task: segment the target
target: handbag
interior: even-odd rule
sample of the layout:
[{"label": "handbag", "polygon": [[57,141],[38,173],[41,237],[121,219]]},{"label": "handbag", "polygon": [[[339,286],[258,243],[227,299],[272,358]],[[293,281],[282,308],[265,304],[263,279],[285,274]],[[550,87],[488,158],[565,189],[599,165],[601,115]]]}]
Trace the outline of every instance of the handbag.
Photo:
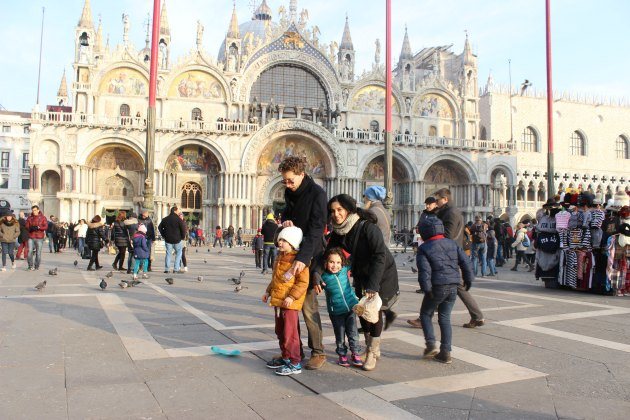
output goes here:
[{"label": "handbag", "polygon": [[111,244],[108,248],[108,254],[112,255],[116,255],[118,251],[116,247],[112,245]]},{"label": "handbag", "polygon": [[358,304],[353,307],[353,312],[367,321],[371,323],[376,323],[379,319],[379,312],[382,306],[382,300],[377,292],[371,299],[366,296],[364,296],[360,299]]}]

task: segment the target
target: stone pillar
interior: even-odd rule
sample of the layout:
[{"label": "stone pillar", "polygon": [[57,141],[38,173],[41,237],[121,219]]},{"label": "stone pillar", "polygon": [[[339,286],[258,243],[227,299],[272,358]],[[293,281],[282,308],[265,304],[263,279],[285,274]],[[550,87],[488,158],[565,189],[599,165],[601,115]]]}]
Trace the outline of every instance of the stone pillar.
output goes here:
[{"label": "stone pillar", "polygon": [[312,122],[317,123],[317,113],[318,109],[316,108],[310,108],[311,112]]},{"label": "stone pillar", "polygon": [[285,106],[283,105],[278,105],[278,118],[279,120],[283,119],[283,113]]},{"label": "stone pillar", "polygon": [[260,103],[262,112],[261,113],[261,127],[265,125],[266,125],[266,119],[267,103]]},{"label": "stone pillar", "polygon": [[296,111],[296,118],[300,119],[301,118],[302,118],[301,114],[303,107],[295,107]]}]

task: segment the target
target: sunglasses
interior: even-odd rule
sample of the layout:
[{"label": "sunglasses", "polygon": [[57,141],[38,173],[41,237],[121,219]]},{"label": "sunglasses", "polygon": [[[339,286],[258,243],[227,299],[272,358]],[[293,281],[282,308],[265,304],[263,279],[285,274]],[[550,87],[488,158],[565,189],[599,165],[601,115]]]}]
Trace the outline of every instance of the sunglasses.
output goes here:
[{"label": "sunglasses", "polygon": [[282,179],[281,182],[282,184],[287,185],[295,185],[295,178],[291,178],[293,179]]}]

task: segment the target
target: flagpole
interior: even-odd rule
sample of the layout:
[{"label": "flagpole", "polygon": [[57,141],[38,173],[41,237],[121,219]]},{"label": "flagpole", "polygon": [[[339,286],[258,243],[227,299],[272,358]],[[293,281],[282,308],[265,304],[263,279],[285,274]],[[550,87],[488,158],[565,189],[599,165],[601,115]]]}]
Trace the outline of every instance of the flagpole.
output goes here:
[{"label": "flagpole", "polygon": [[393,186],[392,173],[393,155],[392,132],[392,63],[391,59],[392,55],[391,46],[392,48],[391,31],[391,0],[386,0],[386,53],[385,66],[386,82],[385,105],[385,144],[384,167],[384,180],[386,191],[386,199],[384,204],[387,209],[391,209],[393,202]]},{"label": "flagpole", "polygon": [[154,196],[153,181],[155,165],[155,137],[156,115],[156,98],[157,76],[158,54],[158,46],[160,23],[160,0],[154,0],[153,11],[153,20],[151,50],[150,65],[149,96],[147,115],[146,146],[145,172],[144,193],[143,191],[144,200],[143,207],[153,213],[154,208]]},{"label": "flagpole", "polygon": [[37,91],[37,95],[36,102],[37,108],[39,108],[40,98],[40,93],[41,71],[42,56],[43,42],[44,19],[45,10],[45,7],[42,7],[42,18],[40,36],[40,40],[39,61],[38,72]]},{"label": "flagpole", "polygon": [[551,43],[551,27],[550,4],[551,0],[546,0],[546,44],[547,84],[547,113],[548,135],[547,171],[547,197],[549,198],[553,197],[555,193],[554,176],[554,163],[553,132],[553,101],[552,78],[552,66]]}]

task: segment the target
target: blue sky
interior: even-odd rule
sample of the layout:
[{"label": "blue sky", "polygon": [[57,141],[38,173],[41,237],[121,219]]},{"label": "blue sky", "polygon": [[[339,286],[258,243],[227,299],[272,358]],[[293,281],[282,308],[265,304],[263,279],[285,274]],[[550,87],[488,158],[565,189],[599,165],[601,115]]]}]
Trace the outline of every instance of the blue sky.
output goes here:
[{"label": "blue sky", "polygon": [[[512,85],[519,85],[527,77],[538,90],[545,90],[545,0],[393,0],[393,57],[396,62],[400,51],[405,24],[408,25],[412,49],[416,52],[425,47],[453,44],[454,53],[461,53],[467,29],[474,51],[478,55],[480,85],[485,84],[490,70],[496,83],[508,84],[508,59],[512,59]],[[627,32],[627,18],[630,14],[630,0],[552,0],[552,30],[554,77],[554,89],[591,95],[621,97],[630,96],[630,37]],[[74,51],[74,30],[81,14],[84,0],[36,0],[22,1],[0,0],[0,38],[2,42],[0,57],[0,105],[9,110],[27,111],[32,109],[36,101],[38,57],[42,6],[46,8],[42,69],[41,104],[53,104],[64,67],[71,74]],[[310,25],[318,25],[321,31],[321,42],[340,41],[346,12],[349,16],[351,31],[357,55],[357,69],[370,68],[374,53],[374,40],[379,37],[384,48],[384,0],[298,0],[298,9],[309,9]],[[183,55],[195,45],[196,20],[200,19],[205,26],[204,48],[215,57],[226,31],[232,8],[231,0],[166,0],[172,35],[172,56]],[[122,12],[130,14],[131,30],[130,39],[140,49],[144,46],[146,18],[152,4],[152,0],[91,0],[94,23],[102,16],[105,39],[109,35],[112,46],[122,41]],[[251,0],[235,0],[240,24],[251,18]],[[289,0],[268,0],[276,20],[279,5],[288,6]]]}]

